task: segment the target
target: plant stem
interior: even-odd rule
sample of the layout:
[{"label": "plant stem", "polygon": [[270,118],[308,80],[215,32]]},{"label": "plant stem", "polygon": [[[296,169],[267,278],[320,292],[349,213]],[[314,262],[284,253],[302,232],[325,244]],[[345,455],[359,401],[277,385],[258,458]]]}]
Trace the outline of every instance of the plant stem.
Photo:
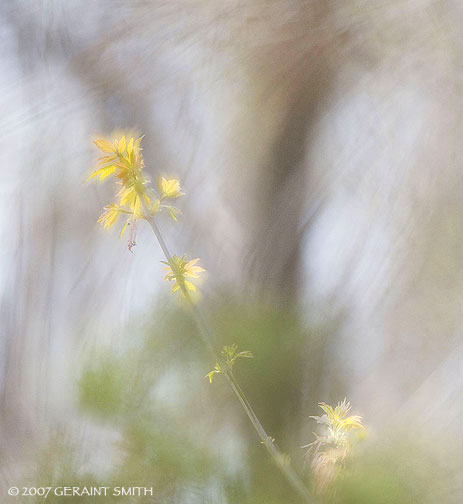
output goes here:
[{"label": "plant stem", "polygon": [[[185,286],[182,282],[178,282],[183,295],[187,301],[198,328],[201,338],[221,367],[226,377],[228,382],[254,427],[261,441],[276,464],[293,487],[306,502],[313,504],[315,503],[315,499],[296,472],[275,445],[272,439],[267,434],[235,377],[231,370],[223,360],[216,352],[212,343],[215,339],[212,331],[201,309],[193,302],[189,293]],[[144,218],[146,219],[153,231],[167,261],[170,263],[172,256],[153,216],[149,216]]]}]

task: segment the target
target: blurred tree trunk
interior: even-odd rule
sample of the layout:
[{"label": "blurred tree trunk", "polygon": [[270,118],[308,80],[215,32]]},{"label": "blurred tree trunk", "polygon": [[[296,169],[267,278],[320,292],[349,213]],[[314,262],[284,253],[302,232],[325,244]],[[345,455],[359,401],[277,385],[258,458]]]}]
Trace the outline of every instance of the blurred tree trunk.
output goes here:
[{"label": "blurred tree trunk", "polygon": [[264,18],[267,25],[263,33],[251,31],[257,39],[266,39],[262,46],[253,47],[253,41],[249,40],[248,54],[243,56],[243,63],[248,66],[250,75],[247,93],[247,107],[243,114],[249,118],[249,124],[241,133],[236,147],[246,152],[253,163],[244,165],[252,174],[244,174],[244,184],[251,184],[251,190],[247,189],[253,199],[250,214],[242,217],[248,232],[246,272],[250,281],[253,295],[286,304],[297,301],[302,279],[300,255],[302,219],[310,204],[309,198],[310,168],[308,158],[320,119],[327,106],[340,61],[335,58],[340,54],[336,42],[338,36],[331,3],[295,1],[285,5],[293,15],[283,16],[283,11],[275,12],[274,18]]},{"label": "blurred tree trunk", "polygon": [[252,260],[249,266],[252,281],[256,282],[263,298],[274,297],[285,304],[290,304],[298,300],[299,288],[302,284],[302,270],[300,262],[301,236],[300,230],[304,212],[308,205],[308,176],[307,155],[310,145],[312,129],[316,129],[319,118],[320,104],[328,96],[331,70],[321,62],[315,62],[294,86],[291,90],[290,102],[285,110],[275,138],[269,146],[268,155],[263,166],[259,168],[262,178],[257,191],[256,200],[259,204],[253,225],[249,247]]}]

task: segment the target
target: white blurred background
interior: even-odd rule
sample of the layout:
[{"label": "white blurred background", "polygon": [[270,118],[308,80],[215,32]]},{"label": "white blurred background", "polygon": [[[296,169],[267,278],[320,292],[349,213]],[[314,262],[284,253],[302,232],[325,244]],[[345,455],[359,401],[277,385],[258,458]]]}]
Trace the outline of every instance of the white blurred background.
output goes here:
[{"label": "white blurred background", "polygon": [[333,397],[339,384],[376,433],[397,424],[412,425],[413,436],[431,431],[461,447],[460,420],[463,414],[463,191],[462,4],[449,0],[245,1],[218,2],[211,0],[137,1],[18,0],[1,2],[0,11],[1,243],[0,450],[11,471],[34,451],[34,443],[52,429],[72,424],[75,382],[81,353],[96,342],[124,346],[135,325],[150,321],[152,311],[170,292],[162,280],[161,253],[148,228],[141,227],[134,254],[129,253],[124,240],[99,228],[95,222],[103,206],[111,201],[112,184],[84,184],[98,154],[91,140],[120,130],[143,134],[146,169],[153,181],[160,175],[178,176],[187,195],[179,204],[184,214],[178,223],[159,222],[173,251],[200,258],[208,273],[204,296],[217,299],[226,291],[248,301],[300,307],[311,324],[334,324],[313,403]]}]

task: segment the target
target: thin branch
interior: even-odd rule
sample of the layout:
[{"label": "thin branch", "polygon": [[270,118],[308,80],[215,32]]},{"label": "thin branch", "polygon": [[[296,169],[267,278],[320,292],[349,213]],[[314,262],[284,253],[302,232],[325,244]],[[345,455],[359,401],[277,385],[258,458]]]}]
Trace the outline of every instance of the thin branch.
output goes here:
[{"label": "thin branch", "polygon": [[[215,350],[212,343],[215,339],[212,331],[200,307],[195,304],[183,282],[178,282],[179,286],[184,297],[187,301],[199,331],[202,340],[220,365],[226,377],[228,382],[250,420],[263,444],[274,461],[284,474],[288,481],[304,500],[306,502],[313,504],[316,502],[314,498],[296,472],[275,445],[271,437],[269,437],[249,402],[246,396],[228,365]],[[148,217],[144,217],[151,227],[155,235],[167,261],[170,262],[172,258],[169,249],[155,221],[155,217],[148,214]]]}]

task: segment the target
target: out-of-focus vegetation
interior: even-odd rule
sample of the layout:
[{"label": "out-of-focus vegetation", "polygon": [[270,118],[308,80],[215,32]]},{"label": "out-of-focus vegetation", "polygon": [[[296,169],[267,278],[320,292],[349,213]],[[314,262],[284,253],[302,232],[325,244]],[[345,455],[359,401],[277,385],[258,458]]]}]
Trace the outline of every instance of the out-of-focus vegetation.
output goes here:
[{"label": "out-of-focus vegetation", "polygon": [[[462,503],[462,373],[463,227],[461,26],[463,10],[457,1],[303,0],[250,1],[176,0],[99,1],[15,0],[0,2],[0,130],[2,134],[0,220],[3,246],[0,250],[0,502],[43,502],[38,497],[7,497],[10,486],[153,486],[153,496],[112,499],[116,502],[291,504],[301,502],[263,448],[222,373],[209,382],[205,375],[217,364],[201,340],[194,322],[163,283],[163,257],[147,225],[140,221],[133,255],[124,240],[105,232],[94,223],[103,206],[114,198],[113,187],[84,185],[98,155],[90,140],[115,132],[135,137],[144,132],[144,173],[151,181],[161,180],[160,194],[184,192],[176,210],[155,217],[174,252],[200,258],[206,272],[201,302],[215,337],[215,350],[234,344],[254,357],[235,361],[234,372],[269,435],[322,503]],[[318,414],[318,403],[336,404],[347,396],[367,427],[367,438],[354,446],[326,490],[318,491],[304,446],[323,433],[309,416]],[[66,497],[66,502],[95,502],[95,497]],[[65,497],[49,496],[48,502],[63,502]]]},{"label": "out-of-focus vegetation", "polygon": [[[248,420],[223,378],[217,377],[211,386],[204,373],[211,365],[211,358],[199,342],[193,320],[181,309],[163,309],[152,325],[139,330],[145,335],[123,351],[108,347],[91,347],[81,356],[82,368],[77,381],[77,410],[86,420],[88,428],[103,428],[113,433],[105,448],[113,454],[103,471],[98,473],[87,469],[82,451],[82,439],[63,436],[44,444],[45,453],[37,461],[38,472],[30,474],[31,481],[41,480],[45,486],[153,486],[157,498],[140,498],[140,502],[239,502],[300,502],[271,460],[256,435],[249,427]],[[303,372],[297,349],[304,337],[313,337],[301,324],[296,315],[256,306],[243,306],[231,301],[213,309],[212,325],[225,341],[232,333],[240,345],[251,344],[257,353],[252,366],[237,366],[242,384],[259,414],[265,418],[270,432],[276,437],[281,448],[293,452],[299,464],[302,460],[302,451],[297,444],[301,404],[297,398]],[[283,333],[287,339],[283,345],[277,343]],[[81,496],[75,502],[87,502]]]},{"label": "out-of-focus vegetation", "polygon": [[[76,414],[85,419],[86,430],[67,435],[68,429],[61,430],[41,446],[25,485],[40,481],[43,486],[154,487],[156,496],[137,497],[136,502],[205,502],[296,503],[300,500],[263,448],[223,377],[218,376],[211,385],[204,375],[211,364],[210,356],[199,342],[193,319],[182,309],[165,307],[153,318],[153,323],[137,330],[139,336],[124,350],[93,344],[79,358],[81,370],[76,380]],[[308,383],[312,385],[311,396],[320,396],[322,387],[315,387],[314,368],[308,376],[304,371],[305,358],[301,353],[302,342],[315,361],[322,359],[328,337],[324,328],[308,329],[296,312],[278,311],[275,307],[242,305],[230,299],[224,306],[210,305],[211,323],[224,342],[232,334],[241,345],[251,346],[255,355],[251,365],[241,365],[237,371],[250,400],[283,451],[291,455],[292,463],[300,470],[309,487],[313,478],[309,461],[298,443],[314,426],[308,415],[317,410],[310,397],[303,401],[298,400]],[[449,443],[443,439],[413,439],[409,431],[387,433],[386,439],[374,432],[352,448],[353,452],[327,490],[318,494],[317,501],[321,503],[414,503],[455,502],[456,480],[430,447],[431,442]],[[88,459],[99,460],[98,453],[88,438],[104,432],[104,446],[97,444],[109,457],[97,468]],[[71,502],[94,502],[94,497],[65,497]],[[456,470],[462,460],[455,454],[452,464]],[[108,502],[121,502],[121,497],[106,497]],[[61,502],[60,497],[49,496],[49,502]]]}]

